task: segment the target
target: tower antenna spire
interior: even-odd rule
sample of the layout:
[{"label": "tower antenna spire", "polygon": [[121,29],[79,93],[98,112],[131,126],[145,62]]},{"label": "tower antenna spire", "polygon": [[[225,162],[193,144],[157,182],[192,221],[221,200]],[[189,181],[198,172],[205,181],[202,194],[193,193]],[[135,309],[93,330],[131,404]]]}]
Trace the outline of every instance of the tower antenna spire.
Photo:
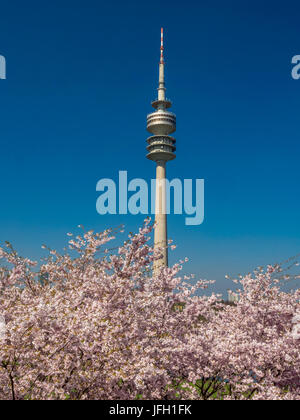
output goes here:
[{"label": "tower antenna spire", "polygon": [[163,28],[161,28],[161,40],[160,53],[159,72],[159,81],[158,94],[158,98],[161,102],[162,101],[161,106],[162,108],[166,105],[162,102],[165,102],[165,90],[164,69],[164,58],[163,51],[164,53],[163,38]]},{"label": "tower antenna spire", "polygon": [[163,42],[163,28],[161,28],[161,46],[160,48],[161,52],[160,59],[160,63],[163,64],[164,62],[164,57],[163,53],[164,49]]}]

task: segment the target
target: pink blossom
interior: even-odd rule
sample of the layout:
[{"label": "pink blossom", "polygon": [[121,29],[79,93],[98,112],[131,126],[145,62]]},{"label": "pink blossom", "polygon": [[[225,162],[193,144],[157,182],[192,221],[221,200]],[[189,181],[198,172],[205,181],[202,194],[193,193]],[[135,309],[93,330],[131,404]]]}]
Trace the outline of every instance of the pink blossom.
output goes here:
[{"label": "pink blossom", "polygon": [[233,305],[225,305],[220,296],[215,294],[200,295],[199,291],[209,287],[211,281],[190,282],[191,276],[180,277],[181,262],[163,270],[152,278],[152,263],[157,258],[148,242],[152,227],[148,222],[118,248],[108,248],[108,242],[114,238],[111,229],[97,234],[89,230],[69,241],[72,256],[48,249],[49,257],[37,268],[35,263],[20,257],[13,251],[0,248],[0,254],[8,263],[8,267],[0,267],[0,399],[134,399],[139,395],[146,399],[270,399],[300,400],[300,344],[299,335],[300,291],[282,292],[274,277],[281,267],[263,269],[239,278],[238,301]]}]

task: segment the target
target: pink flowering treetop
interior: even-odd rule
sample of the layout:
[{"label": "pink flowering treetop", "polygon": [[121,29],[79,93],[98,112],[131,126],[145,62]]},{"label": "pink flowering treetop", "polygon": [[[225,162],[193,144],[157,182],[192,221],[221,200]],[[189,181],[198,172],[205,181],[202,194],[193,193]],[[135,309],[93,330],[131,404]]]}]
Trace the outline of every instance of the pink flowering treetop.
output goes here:
[{"label": "pink flowering treetop", "polygon": [[276,275],[280,273],[280,267],[269,267],[239,279],[240,288],[236,305],[225,305],[219,295],[199,296],[199,290],[208,287],[210,281],[191,282],[189,278],[183,279],[178,275],[182,262],[171,267],[162,269],[158,276],[151,277],[151,263],[158,257],[148,243],[152,227],[147,220],[144,226],[113,253],[107,249],[108,243],[114,237],[111,229],[100,233],[86,232],[68,242],[72,252],[62,255],[52,249],[48,259],[40,264],[19,256],[9,244],[0,250],[0,258],[9,264],[0,268],[0,399],[236,399],[300,399],[300,339],[299,318],[300,314],[299,291],[281,293]]}]

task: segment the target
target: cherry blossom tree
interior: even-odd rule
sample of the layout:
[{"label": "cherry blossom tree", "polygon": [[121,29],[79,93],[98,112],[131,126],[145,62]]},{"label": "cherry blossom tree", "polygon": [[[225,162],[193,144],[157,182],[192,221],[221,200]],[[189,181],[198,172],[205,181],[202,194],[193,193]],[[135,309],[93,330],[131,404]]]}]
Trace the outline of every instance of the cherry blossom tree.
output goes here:
[{"label": "cherry blossom tree", "polygon": [[280,290],[281,266],[270,266],[238,279],[237,303],[226,306],[219,295],[200,295],[199,291],[210,286],[211,282],[179,276],[183,261],[169,268],[163,268],[157,276],[151,276],[152,261],[160,257],[148,243],[152,227],[148,219],[137,234],[132,234],[118,249],[109,249],[108,244],[116,235],[111,229],[100,233],[89,231],[69,239],[70,251],[61,254],[48,248],[49,257],[40,264],[19,256],[8,242],[0,251],[0,258],[5,262],[0,271],[0,399],[203,399],[300,399],[300,315],[299,290],[287,293]]}]

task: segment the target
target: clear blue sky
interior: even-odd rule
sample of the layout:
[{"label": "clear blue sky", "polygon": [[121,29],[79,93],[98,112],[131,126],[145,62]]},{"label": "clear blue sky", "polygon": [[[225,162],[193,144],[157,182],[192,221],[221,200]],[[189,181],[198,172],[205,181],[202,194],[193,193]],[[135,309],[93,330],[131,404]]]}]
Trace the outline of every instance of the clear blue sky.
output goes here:
[{"label": "clear blue sky", "polygon": [[40,247],[43,242],[60,249],[66,241],[66,232],[74,231],[79,223],[98,230],[125,223],[129,230],[135,230],[144,216],[100,216],[96,211],[95,205],[98,194],[94,189],[98,180],[105,177],[117,179],[118,170],[127,170],[129,178],[139,177],[149,180],[155,175],[154,163],[146,159],[146,114],[152,111],[150,103],[156,96],[160,35],[160,26],[165,28],[165,45],[167,96],[173,100],[173,110],[177,115],[177,159],[168,164],[168,178],[205,178],[205,221],[200,227],[184,226],[184,216],[169,216],[169,235],[179,247],[171,255],[171,263],[184,256],[191,258],[185,269],[203,278],[218,280],[214,289],[223,293],[231,284],[223,276],[249,272],[257,266],[283,260],[300,252],[300,213],[299,160],[300,82],[291,78],[291,57],[300,53],[300,3],[296,1],[163,1],[54,1],[19,1],[1,3],[0,22],[0,53],[7,59],[7,80],[0,80],[1,201],[0,220],[0,241],[10,240],[22,254],[34,258],[44,254]]}]

